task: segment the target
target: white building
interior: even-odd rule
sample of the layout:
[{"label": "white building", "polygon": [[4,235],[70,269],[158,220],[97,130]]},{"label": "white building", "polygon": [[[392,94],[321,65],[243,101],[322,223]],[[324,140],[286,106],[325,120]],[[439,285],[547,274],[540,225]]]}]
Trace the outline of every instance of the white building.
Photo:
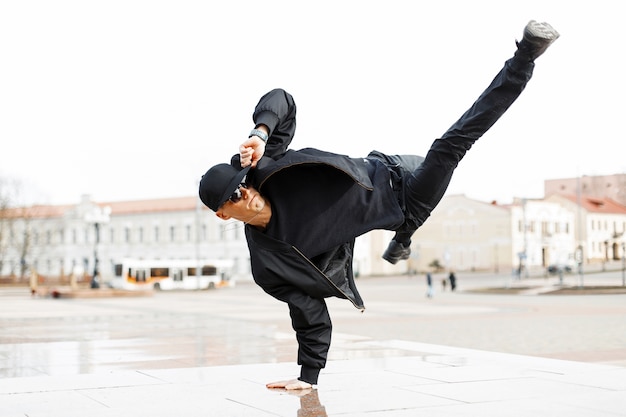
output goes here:
[{"label": "white building", "polygon": [[575,257],[576,246],[575,229],[575,213],[568,207],[564,207],[556,202],[535,199],[529,200],[523,199],[510,206],[513,228],[512,233],[515,242],[514,251],[521,260],[528,268],[539,267],[543,268],[549,265],[573,265]]},{"label": "white building", "polygon": [[86,195],[79,204],[64,206],[37,206],[21,209],[12,209],[2,220],[3,228],[10,232],[3,234],[4,240],[0,275],[22,276],[25,272],[23,266],[35,270],[42,276],[63,276],[72,273],[89,275],[93,273],[97,255],[99,271],[105,280],[113,275],[113,266],[124,258],[155,259],[224,259],[233,260],[232,278],[250,279],[249,259],[241,222],[222,222],[211,212],[200,205],[195,197],[103,203],[94,203]]},{"label": "white building", "polygon": [[624,256],[626,245],[626,207],[608,198],[598,198],[583,196],[553,194],[546,199],[547,201],[556,202],[575,214],[576,220],[576,245],[582,248],[582,256],[585,263],[596,263],[620,260]]}]

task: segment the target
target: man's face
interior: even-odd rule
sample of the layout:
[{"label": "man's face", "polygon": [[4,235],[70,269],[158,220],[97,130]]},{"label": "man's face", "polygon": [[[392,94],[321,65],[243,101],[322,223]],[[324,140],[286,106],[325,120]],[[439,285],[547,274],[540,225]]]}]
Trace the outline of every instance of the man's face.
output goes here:
[{"label": "man's face", "polygon": [[[249,220],[258,214],[262,210],[266,203],[265,199],[261,196],[257,190],[250,186],[245,186],[240,184],[238,193],[237,192],[218,209],[216,215],[222,219],[227,220],[231,218],[245,222]],[[240,198],[238,198],[238,194],[240,192]]]}]

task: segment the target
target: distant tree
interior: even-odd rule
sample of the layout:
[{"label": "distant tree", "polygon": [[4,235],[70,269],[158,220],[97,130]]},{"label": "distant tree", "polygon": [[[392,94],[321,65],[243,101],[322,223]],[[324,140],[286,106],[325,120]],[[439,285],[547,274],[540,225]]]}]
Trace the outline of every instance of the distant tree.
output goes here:
[{"label": "distant tree", "polygon": [[[19,271],[19,275],[22,279],[26,274],[28,267],[25,260],[28,259],[32,244],[31,237],[31,232],[29,228],[29,218],[32,217],[31,210],[25,207],[19,207],[20,185],[19,181],[0,177],[0,276],[4,273],[7,261],[10,261],[10,253],[19,254],[20,264]],[[18,222],[23,222],[23,233],[19,237],[16,226]],[[15,272],[12,267],[9,274],[13,276]]]},{"label": "distant tree", "polygon": [[12,227],[12,219],[10,213],[10,209],[13,198],[12,188],[9,185],[9,181],[3,178],[0,178],[0,276],[2,273],[7,257],[10,242],[10,238]]},{"label": "distant tree", "polygon": [[434,259],[428,266],[434,269],[435,272],[439,272],[444,269],[443,264],[442,266],[440,262],[438,259]]}]

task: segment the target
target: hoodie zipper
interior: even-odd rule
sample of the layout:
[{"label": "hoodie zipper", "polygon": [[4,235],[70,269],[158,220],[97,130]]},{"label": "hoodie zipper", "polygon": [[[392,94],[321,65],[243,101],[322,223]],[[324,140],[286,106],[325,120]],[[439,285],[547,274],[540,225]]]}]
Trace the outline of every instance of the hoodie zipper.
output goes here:
[{"label": "hoodie zipper", "polygon": [[364,306],[360,306],[342,290],[324,273],[310,260],[300,251],[294,246],[291,246],[293,250],[294,250],[303,258],[314,268],[334,287],[341,293],[358,309],[362,312],[364,312],[365,308]]}]

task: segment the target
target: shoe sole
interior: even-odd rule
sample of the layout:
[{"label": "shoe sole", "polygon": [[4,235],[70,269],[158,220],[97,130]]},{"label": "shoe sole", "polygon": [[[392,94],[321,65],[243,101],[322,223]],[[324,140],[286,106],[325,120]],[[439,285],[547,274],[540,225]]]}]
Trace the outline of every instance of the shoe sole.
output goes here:
[{"label": "shoe sole", "polygon": [[409,254],[398,257],[391,257],[383,255],[382,258],[390,263],[395,265],[398,261],[402,260],[406,260],[409,259],[410,255],[411,254]]},{"label": "shoe sole", "polygon": [[534,21],[530,21],[526,27],[524,31],[524,36],[530,41],[537,41],[543,43],[547,41],[551,43],[555,41],[560,35],[552,26],[545,22],[541,23]]}]

